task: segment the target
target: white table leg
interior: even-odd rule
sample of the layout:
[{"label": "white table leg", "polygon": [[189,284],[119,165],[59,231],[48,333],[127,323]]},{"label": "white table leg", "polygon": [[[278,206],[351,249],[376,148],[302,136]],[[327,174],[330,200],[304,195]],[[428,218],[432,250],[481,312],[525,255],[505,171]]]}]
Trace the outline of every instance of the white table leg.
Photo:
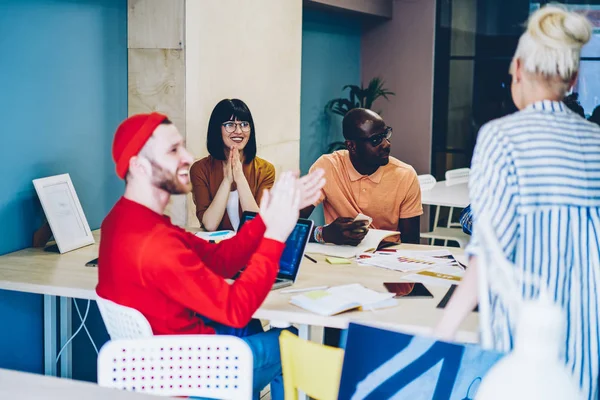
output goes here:
[{"label": "white table leg", "polygon": [[[72,306],[71,299],[67,297],[59,297],[60,307],[60,343],[61,349],[71,337],[72,333]],[[64,350],[61,356],[60,363],[60,376],[66,378],[72,378],[72,341]]]},{"label": "white table leg", "polygon": [[299,337],[306,340],[311,340],[311,326],[309,325],[302,324],[298,326],[299,333]]},{"label": "white table leg", "polygon": [[[310,340],[311,336],[310,331],[310,325],[306,325],[302,324],[303,325],[298,325],[298,336],[302,339],[306,340]],[[302,390],[298,390],[298,400],[308,400],[308,396]]]},{"label": "white table leg", "polygon": [[[297,327],[299,328],[298,329],[299,337],[306,340],[311,340],[311,325],[302,324]],[[302,391],[298,389],[298,400],[307,400],[309,399],[307,395]]]},{"label": "white table leg", "polygon": [[43,356],[44,360],[44,375],[57,376],[56,356],[57,354],[57,319],[56,300],[55,296],[49,295],[43,295],[44,331],[44,352]]}]

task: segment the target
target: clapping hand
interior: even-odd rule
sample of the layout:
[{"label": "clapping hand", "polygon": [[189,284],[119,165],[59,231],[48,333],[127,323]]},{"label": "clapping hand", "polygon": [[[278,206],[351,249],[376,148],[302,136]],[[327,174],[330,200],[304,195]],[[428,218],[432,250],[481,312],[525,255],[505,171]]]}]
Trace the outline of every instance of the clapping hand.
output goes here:
[{"label": "clapping hand", "polygon": [[301,196],[301,186],[295,174],[291,172],[284,172],[276,182],[271,190],[265,190],[262,197],[260,207],[260,214],[266,226],[266,231],[264,237],[284,243],[296,225],[299,215]]},{"label": "clapping hand", "polygon": [[238,148],[236,146],[232,146],[230,150],[230,160],[232,166],[232,170],[233,180],[238,183],[245,178],[243,171],[242,164]]},{"label": "clapping hand", "polygon": [[303,209],[316,203],[320,199],[321,193],[321,189],[325,186],[324,170],[319,168],[308,174],[299,179],[300,191],[301,192],[300,209]]},{"label": "clapping hand", "polygon": [[235,152],[230,150],[227,158],[228,159],[223,162],[223,167],[224,173],[223,171],[224,181],[225,181],[229,184],[233,183],[234,182],[233,171],[233,153]]}]

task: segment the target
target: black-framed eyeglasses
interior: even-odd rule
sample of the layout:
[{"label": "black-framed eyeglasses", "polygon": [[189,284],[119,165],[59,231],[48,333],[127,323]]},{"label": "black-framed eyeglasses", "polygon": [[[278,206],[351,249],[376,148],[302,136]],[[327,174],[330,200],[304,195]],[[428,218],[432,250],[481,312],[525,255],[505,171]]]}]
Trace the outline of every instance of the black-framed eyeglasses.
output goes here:
[{"label": "black-framed eyeglasses", "polygon": [[367,138],[356,138],[352,140],[355,140],[367,142],[371,144],[371,146],[376,147],[380,145],[383,141],[384,139],[389,141],[392,135],[393,131],[391,127],[387,127],[384,132],[383,132],[379,134],[373,135]]},{"label": "black-framed eyeglasses", "polygon": [[222,123],[222,125],[227,133],[234,133],[236,130],[238,125],[239,126],[242,132],[248,132],[251,130],[251,126],[249,122],[247,121],[236,122],[232,121],[229,121]]}]

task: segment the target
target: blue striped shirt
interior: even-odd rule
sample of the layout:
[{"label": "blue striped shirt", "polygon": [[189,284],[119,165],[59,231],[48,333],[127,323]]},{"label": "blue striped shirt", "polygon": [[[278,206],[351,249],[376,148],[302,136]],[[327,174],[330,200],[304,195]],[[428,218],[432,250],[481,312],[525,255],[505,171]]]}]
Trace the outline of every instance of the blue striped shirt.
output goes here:
[{"label": "blue striped shirt", "polygon": [[472,235],[472,227],[473,217],[471,209],[471,205],[469,205],[465,208],[464,208],[460,215],[459,219],[463,232],[469,235]]},{"label": "blue striped shirt", "polygon": [[[523,298],[536,298],[540,285],[553,295],[554,301],[562,306],[566,316],[566,340],[562,358],[588,399],[598,399],[600,333],[598,325],[598,315],[600,304],[600,127],[583,119],[571,111],[561,102],[543,101],[536,103],[517,113],[488,123],[481,129],[473,157],[470,181],[470,194],[475,230],[467,253],[478,254],[477,215],[483,210],[490,215],[493,228],[508,260],[531,274],[536,282],[525,280],[520,282]],[[492,339],[496,350],[507,351],[512,349],[516,322],[499,296],[490,289],[488,297],[479,300],[488,302],[491,319]]]}]

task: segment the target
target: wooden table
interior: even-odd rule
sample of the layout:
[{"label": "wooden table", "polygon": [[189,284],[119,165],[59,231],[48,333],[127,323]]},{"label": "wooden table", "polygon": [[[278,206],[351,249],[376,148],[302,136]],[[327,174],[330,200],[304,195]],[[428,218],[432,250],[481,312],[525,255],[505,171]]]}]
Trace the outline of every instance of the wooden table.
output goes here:
[{"label": "wooden table", "polygon": [[[56,330],[60,335],[60,347],[66,342],[71,334],[71,298],[94,300],[97,281],[97,270],[93,267],[85,267],[86,263],[98,256],[99,231],[94,231],[96,244],[63,254],[49,253],[42,250],[30,248],[0,257],[0,289],[11,290],[44,295],[45,374],[56,375]],[[362,322],[397,329],[407,333],[428,335],[444,311],[435,307],[448,289],[429,285],[428,289],[434,294],[434,299],[400,299],[398,306],[372,311],[356,311],[330,317],[323,317],[289,304],[289,298],[294,294],[283,294],[273,290],[254,317],[271,321],[273,325],[288,324],[299,325],[302,336],[307,338],[310,326],[346,328],[351,321]],[[325,262],[323,256],[313,255],[317,263],[304,259],[294,288],[312,287],[324,285],[331,286],[353,283],[360,283],[369,288],[384,292],[383,282],[395,282],[404,274],[375,267],[360,266],[355,263],[348,265],[331,265]],[[459,341],[477,342],[478,319],[476,314],[471,314],[463,324],[457,337]],[[61,376],[70,377],[70,344],[61,360]],[[400,245],[404,249],[426,249],[430,246]],[[454,254],[461,255],[463,250],[456,248],[449,248]],[[62,312],[57,313],[57,303]]]},{"label": "wooden table", "polygon": [[0,369],[0,399],[5,400],[79,400],[83,399],[88,400],[147,400],[156,399],[156,396],[146,395],[106,388],[90,383],[15,371]]}]

